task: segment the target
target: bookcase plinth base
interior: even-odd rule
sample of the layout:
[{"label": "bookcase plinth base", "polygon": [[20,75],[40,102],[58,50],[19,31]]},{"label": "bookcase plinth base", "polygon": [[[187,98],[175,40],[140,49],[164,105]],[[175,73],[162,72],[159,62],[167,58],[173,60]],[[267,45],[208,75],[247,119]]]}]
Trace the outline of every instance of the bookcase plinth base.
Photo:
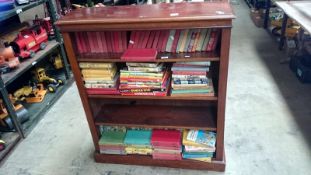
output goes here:
[{"label": "bookcase plinth base", "polygon": [[133,165],[156,166],[164,167],[177,168],[187,169],[206,170],[219,171],[223,171],[225,170],[225,159],[223,159],[224,161],[216,161],[214,160],[210,163],[192,160],[158,160],[152,159],[152,156],[136,155],[118,155],[100,154],[96,152],[95,153],[95,162],[106,163],[118,164]]}]

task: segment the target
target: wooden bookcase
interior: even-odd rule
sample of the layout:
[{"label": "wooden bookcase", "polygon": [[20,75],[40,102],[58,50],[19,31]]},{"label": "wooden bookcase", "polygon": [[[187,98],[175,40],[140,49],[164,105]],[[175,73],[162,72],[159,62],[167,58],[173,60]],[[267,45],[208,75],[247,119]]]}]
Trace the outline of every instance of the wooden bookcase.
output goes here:
[{"label": "wooden bookcase", "polygon": [[[100,8],[91,8],[79,9],[60,19],[56,24],[60,29],[64,37],[65,45],[86,115],[92,136],[95,148],[95,158],[96,162],[140,165],[161,166],[177,168],[206,169],[220,171],[224,171],[225,167],[224,140],[225,110],[228,67],[228,63],[232,22],[235,17],[229,2],[213,2],[209,3],[188,3],[147,5],[139,6],[120,6]],[[145,30],[180,29],[192,29],[194,28],[219,28],[221,35],[219,49],[212,53],[182,53],[178,54],[164,53],[160,53],[156,62],[199,61],[212,61],[212,76],[216,95],[212,97],[175,97],[167,96],[163,97],[149,96],[92,95],[88,95],[85,90],[79,66],[79,62],[115,62],[119,63],[126,62],[120,59],[120,54],[77,54],[75,50],[77,49],[74,32],[89,31],[122,31]],[[99,148],[98,141],[100,137],[99,132],[99,125],[104,125],[134,127],[185,129],[199,129],[217,131],[216,150],[216,154],[211,163],[189,160],[174,161],[162,160],[154,160],[151,156],[129,155],[117,155],[99,154]],[[168,56],[168,59],[161,59],[161,55]]]}]

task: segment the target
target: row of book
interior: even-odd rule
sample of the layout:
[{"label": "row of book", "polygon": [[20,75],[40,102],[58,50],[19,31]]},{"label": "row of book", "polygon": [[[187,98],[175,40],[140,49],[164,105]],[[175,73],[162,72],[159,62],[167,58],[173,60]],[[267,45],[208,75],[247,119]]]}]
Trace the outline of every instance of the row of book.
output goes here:
[{"label": "row of book", "polygon": [[210,62],[184,62],[174,63],[171,69],[163,63],[126,63],[126,67],[120,69],[119,72],[115,63],[93,63],[81,62],[80,65],[81,70],[86,89],[88,94],[103,94],[101,95],[109,94],[129,96],[169,96],[167,95],[176,96],[214,96],[214,90],[211,78],[208,77]]},{"label": "row of book", "polygon": [[89,53],[122,53],[127,49],[128,45],[127,32],[125,31],[108,31],[104,32],[76,32],[75,35],[76,44],[78,53],[82,54]]},{"label": "row of book", "polygon": [[76,32],[75,35],[77,49],[80,54],[93,53],[123,53],[125,50],[135,48],[143,49],[150,48],[155,49],[159,52],[179,53],[182,52],[193,52],[212,51],[216,49],[220,36],[220,29],[178,29],[176,30],[158,30],[134,31],[130,32],[122,31],[91,32]]},{"label": "row of book", "polygon": [[211,162],[211,160],[214,155],[216,148],[215,149],[216,141],[216,133],[214,132],[198,130],[183,130],[149,129],[145,129],[139,128],[129,129],[122,127],[101,126],[101,136],[99,143],[100,153],[105,154],[109,154],[126,155],[131,154],[148,155],[152,155],[153,159],[172,160],[176,160],[189,159],[207,162]]}]

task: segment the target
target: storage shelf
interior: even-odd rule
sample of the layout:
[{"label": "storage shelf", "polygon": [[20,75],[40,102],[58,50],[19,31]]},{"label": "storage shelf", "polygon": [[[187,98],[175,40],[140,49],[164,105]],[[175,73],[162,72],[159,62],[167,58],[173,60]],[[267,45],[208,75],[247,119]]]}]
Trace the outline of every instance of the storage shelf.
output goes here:
[{"label": "storage shelf", "polygon": [[138,165],[157,166],[161,166],[175,168],[199,169],[204,170],[209,169],[207,170],[224,171],[225,167],[225,162],[223,161],[218,161],[212,160],[212,163],[205,162],[192,160],[185,160],[187,159],[179,160],[161,160],[153,159],[152,156],[138,155],[115,155],[103,154],[95,153],[95,158],[96,162],[109,163],[123,164],[132,165]]},{"label": "storage shelf", "polygon": [[15,3],[15,8],[7,11],[1,12],[0,13],[0,22],[5,20],[16,15],[25,11],[32,8],[42,4],[48,1],[46,0],[36,0],[38,1],[27,3],[29,4],[21,5],[16,5]]},{"label": "storage shelf", "polygon": [[151,105],[107,105],[102,107],[101,111],[97,115],[95,122],[98,125],[120,126],[133,127],[156,128],[189,129],[200,129],[205,130],[216,131],[216,114],[212,107],[184,106],[173,106]]},{"label": "storage shelf", "polygon": [[2,78],[5,85],[8,85],[24,73],[44,58],[49,54],[56,48],[60,45],[59,44],[57,41],[53,40],[47,43],[47,47],[43,50],[36,52],[35,57],[31,58],[26,58],[25,60],[21,61],[21,63],[18,68],[16,68],[10,72],[2,75]]},{"label": "storage shelf", "polygon": [[216,51],[214,52],[204,52],[184,53],[158,53],[157,58],[155,61],[129,61],[121,60],[120,58],[122,54],[122,53],[101,54],[80,54],[77,58],[79,62],[184,62],[205,61],[219,61],[219,54],[216,53]]},{"label": "storage shelf", "polygon": [[155,100],[194,100],[211,101],[216,101],[219,99],[215,96],[195,96],[183,97],[165,96],[131,96],[113,95],[88,95],[89,98],[109,99],[138,99]]}]

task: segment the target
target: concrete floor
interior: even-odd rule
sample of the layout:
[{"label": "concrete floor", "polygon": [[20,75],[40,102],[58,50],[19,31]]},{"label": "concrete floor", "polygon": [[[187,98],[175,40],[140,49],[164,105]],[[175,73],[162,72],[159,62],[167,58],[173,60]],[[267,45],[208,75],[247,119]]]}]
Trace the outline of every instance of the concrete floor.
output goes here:
[{"label": "concrete floor", "polygon": [[[311,85],[304,85],[300,83],[286,65],[279,64],[279,60],[286,55],[277,50],[277,42],[271,38],[267,32],[254,26],[249,17],[249,10],[243,2],[235,7],[237,18],[234,22],[231,47],[226,118],[226,126],[225,139],[227,166],[225,173],[208,172],[208,174],[252,175],[257,174],[304,175],[311,174],[311,92]],[[46,115],[28,137],[22,141],[1,167],[0,175],[64,175],[77,174],[109,175],[116,174],[121,175],[142,174],[160,175],[158,174],[189,175],[206,174],[208,171],[198,171],[152,167],[100,164],[94,162],[92,155],[94,149],[90,134],[75,84],[74,84]]]}]

